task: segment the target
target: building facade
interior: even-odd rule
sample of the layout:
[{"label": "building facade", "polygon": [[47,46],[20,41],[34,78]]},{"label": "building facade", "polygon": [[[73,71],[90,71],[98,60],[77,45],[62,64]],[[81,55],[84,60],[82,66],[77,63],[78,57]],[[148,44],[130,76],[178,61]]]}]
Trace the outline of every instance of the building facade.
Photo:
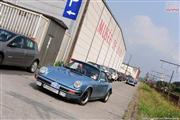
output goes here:
[{"label": "building facade", "polygon": [[122,30],[120,26],[113,15],[111,11],[104,0],[83,0],[77,19],[74,21],[63,17],[64,10],[67,0],[51,0],[53,1],[35,0],[28,1],[22,0],[4,0],[15,4],[39,12],[52,16],[63,21],[67,26],[69,30],[66,30],[64,38],[61,44],[60,49],[57,56],[56,61],[67,61],[71,58],[78,59],[86,62],[91,61],[103,65],[113,68],[117,70],[120,70],[126,51],[126,47],[124,39]]},{"label": "building facade", "polygon": [[123,63],[121,66],[120,72],[126,75],[131,75],[134,79],[138,80],[140,76],[140,68],[131,66]]}]

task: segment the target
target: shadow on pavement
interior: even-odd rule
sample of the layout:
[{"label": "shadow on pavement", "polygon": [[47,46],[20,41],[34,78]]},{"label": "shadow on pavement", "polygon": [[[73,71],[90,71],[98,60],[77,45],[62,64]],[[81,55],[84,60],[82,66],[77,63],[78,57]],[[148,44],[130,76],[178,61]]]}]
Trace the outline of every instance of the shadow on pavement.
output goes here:
[{"label": "shadow on pavement", "polygon": [[[35,82],[31,83],[28,85],[31,86],[34,90],[38,90],[43,93],[52,97],[58,100],[64,101],[64,102],[72,104],[76,104],[80,106],[82,106],[78,104],[77,101],[71,99],[67,99],[60,96],[47,90],[42,88],[42,87],[37,86]],[[93,103],[99,103],[97,102],[104,103],[100,101],[102,100],[90,100],[90,102],[89,100],[87,104],[92,102]]]},{"label": "shadow on pavement", "polygon": [[33,107],[34,109],[38,114],[41,119],[51,119],[51,114],[54,114],[63,118],[64,119],[72,120],[76,120],[76,118],[72,116],[70,116],[67,112],[60,110],[62,111],[59,111],[55,109],[54,108],[40,102],[39,102],[27,97],[12,91],[7,92],[5,93],[7,94],[14,97],[14,98],[22,101],[22,102],[27,104]]},{"label": "shadow on pavement", "polygon": [[77,104],[75,100],[72,100],[66,99],[62,97],[61,96],[54,93],[52,93],[52,92],[42,88],[42,87],[37,86],[35,82],[31,83],[28,85],[34,89],[34,90],[38,90],[43,93],[56,99],[56,100],[60,100],[66,102],[66,103]]},{"label": "shadow on pavement", "polygon": [[26,68],[21,67],[9,66],[0,65],[0,72],[4,74],[9,74],[22,75],[27,75],[32,76],[33,74],[34,73],[29,73]]}]

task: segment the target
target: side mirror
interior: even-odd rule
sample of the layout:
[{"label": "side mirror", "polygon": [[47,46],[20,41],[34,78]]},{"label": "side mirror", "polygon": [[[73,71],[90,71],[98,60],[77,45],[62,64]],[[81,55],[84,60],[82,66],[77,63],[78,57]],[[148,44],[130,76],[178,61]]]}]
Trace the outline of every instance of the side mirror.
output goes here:
[{"label": "side mirror", "polygon": [[10,47],[14,47],[14,48],[18,46],[18,44],[14,42],[8,45]]}]

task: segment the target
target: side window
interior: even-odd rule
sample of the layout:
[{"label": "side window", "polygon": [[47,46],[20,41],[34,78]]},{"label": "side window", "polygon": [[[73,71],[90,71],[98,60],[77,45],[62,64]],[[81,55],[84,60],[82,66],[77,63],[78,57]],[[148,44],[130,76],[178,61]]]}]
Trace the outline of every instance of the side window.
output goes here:
[{"label": "side window", "polygon": [[72,62],[71,64],[70,62],[70,68],[75,69],[77,69],[79,64],[79,63]]},{"label": "side window", "polygon": [[25,48],[28,49],[34,50],[35,48],[35,44],[32,40],[28,39],[26,39],[26,41]]},{"label": "side window", "polygon": [[107,78],[105,73],[103,72],[101,72],[100,76],[100,80],[105,81],[103,82],[107,82]]},{"label": "side window", "polygon": [[12,41],[10,42],[8,46],[9,46],[17,48],[23,48],[24,44],[24,40],[23,37],[19,36],[17,37]]}]

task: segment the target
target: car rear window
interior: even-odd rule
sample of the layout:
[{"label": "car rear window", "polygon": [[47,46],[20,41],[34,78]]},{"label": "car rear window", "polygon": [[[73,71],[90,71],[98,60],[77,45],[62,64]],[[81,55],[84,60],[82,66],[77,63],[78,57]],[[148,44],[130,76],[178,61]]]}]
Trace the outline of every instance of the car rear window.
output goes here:
[{"label": "car rear window", "polygon": [[0,41],[5,42],[9,40],[15,36],[15,34],[11,32],[9,32],[5,30],[0,29]]}]

